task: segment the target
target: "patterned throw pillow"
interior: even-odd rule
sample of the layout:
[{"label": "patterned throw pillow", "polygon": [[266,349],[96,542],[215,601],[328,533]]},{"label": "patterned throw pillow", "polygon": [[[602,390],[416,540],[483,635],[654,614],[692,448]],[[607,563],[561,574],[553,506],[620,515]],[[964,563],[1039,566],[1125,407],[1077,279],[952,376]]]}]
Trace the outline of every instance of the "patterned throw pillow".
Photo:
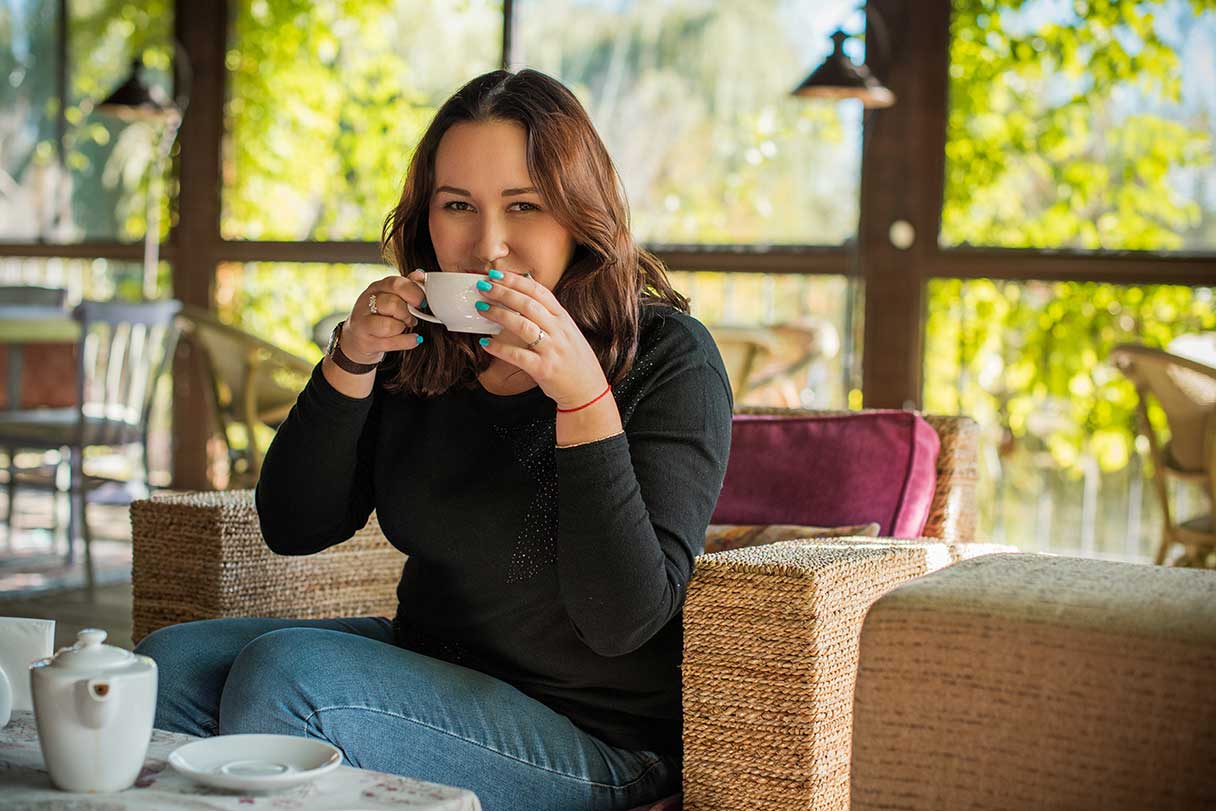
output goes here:
[{"label": "patterned throw pillow", "polygon": [[880,524],[871,522],[852,526],[826,527],[769,524],[763,525],[739,525],[711,524],[707,529],[704,552],[708,554],[732,549],[772,543],[782,541],[809,538],[823,538],[855,536],[878,537]]}]

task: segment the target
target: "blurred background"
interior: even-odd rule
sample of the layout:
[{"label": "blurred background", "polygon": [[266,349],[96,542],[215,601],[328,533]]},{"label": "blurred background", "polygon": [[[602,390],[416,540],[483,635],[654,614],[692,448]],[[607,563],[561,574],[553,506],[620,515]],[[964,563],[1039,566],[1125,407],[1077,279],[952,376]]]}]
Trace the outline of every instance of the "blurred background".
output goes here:
[{"label": "blurred background", "polygon": [[[828,409],[909,408],[971,415],[981,424],[980,537],[1033,550],[1150,561],[1162,532],[1146,438],[1138,435],[1136,390],[1109,360],[1112,347],[1129,341],[1214,361],[1216,261],[1216,0],[751,0],[744,2],[605,0],[225,0],[0,0],[0,286],[56,288],[66,300],[180,300],[191,320],[147,421],[147,483],[136,451],[84,448],[84,473],[128,483],[90,505],[100,579],[120,583],[130,570],[126,501],[156,486],[189,489],[249,486],[275,426],[321,353],[328,328],[369,281],[387,273],[376,244],[419,136],[442,100],[472,76],[497,67],[535,67],[567,83],[587,107],[624,178],[636,237],[661,257],[723,349],[738,402]],[[9,482],[46,470],[53,487],[9,490],[0,590],[12,595],[81,583],[77,563],[47,568],[71,531],[60,451],[5,450]],[[79,358],[15,326],[3,344],[9,409],[73,403]],[[835,31],[847,58],[866,66],[894,99],[797,97],[790,92],[832,54]],[[113,98],[129,79],[149,98],[123,108]],[[1148,418],[1166,431],[1165,415],[1153,405]],[[1181,508],[1203,495],[1182,491]]]}]

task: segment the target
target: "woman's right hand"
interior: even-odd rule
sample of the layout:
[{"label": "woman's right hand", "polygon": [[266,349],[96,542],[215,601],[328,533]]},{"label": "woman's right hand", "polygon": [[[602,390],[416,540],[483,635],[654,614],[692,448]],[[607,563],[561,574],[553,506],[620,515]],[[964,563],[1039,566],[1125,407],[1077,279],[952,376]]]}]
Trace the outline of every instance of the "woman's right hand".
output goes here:
[{"label": "woman's right hand", "polygon": [[[410,331],[418,320],[408,312],[407,303],[419,309],[424,299],[423,289],[414,281],[424,279],[425,275],[420,269],[406,276],[394,275],[377,280],[366,288],[355,303],[343,327],[340,344],[344,355],[359,363],[379,363],[387,352],[413,349],[421,345],[421,336]],[[374,294],[376,313],[371,312],[370,301]]]}]

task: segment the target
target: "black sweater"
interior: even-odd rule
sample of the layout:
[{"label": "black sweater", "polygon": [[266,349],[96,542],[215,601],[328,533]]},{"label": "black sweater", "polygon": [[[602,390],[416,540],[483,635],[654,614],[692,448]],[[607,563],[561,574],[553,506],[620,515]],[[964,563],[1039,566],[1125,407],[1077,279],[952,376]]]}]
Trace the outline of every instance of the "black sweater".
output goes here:
[{"label": "black sweater", "polygon": [[732,397],[720,356],[708,331],[695,319],[666,306],[645,306],[642,313],[639,353],[629,375],[613,389],[626,433],[582,446],[555,448],[555,404],[538,387],[510,397],[490,394],[479,386],[425,398],[389,393],[378,384],[367,399],[348,398],[327,383],[319,365],[268,450],[255,496],[261,527],[270,549],[284,555],[309,555],[347,539],[363,526],[374,508],[387,539],[408,556],[398,590],[399,606],[395,622],[398,645],[500,678],[566,716],[581,728],[615,746],[676,754],[680,746],[681,607],[724,476],[730,440]]}]

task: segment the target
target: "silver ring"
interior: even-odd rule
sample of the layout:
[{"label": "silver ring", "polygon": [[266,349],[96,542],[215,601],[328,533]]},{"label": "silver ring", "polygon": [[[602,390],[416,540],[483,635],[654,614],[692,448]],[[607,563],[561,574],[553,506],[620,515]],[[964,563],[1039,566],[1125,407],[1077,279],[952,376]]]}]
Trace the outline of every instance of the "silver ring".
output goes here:
[{"label": "silver ring", "polygon": [[525,348],[530,350],[544,340],[547,336],[544,330],[538,327],[539,333],[536,339],[530,343],[525,346]]},{"label": "silver ring", "polygon": [[377,296],[374,293],[369,295],[368,304],[369,310],[372,315],[378,314],[378,311],[376,301]]}]

